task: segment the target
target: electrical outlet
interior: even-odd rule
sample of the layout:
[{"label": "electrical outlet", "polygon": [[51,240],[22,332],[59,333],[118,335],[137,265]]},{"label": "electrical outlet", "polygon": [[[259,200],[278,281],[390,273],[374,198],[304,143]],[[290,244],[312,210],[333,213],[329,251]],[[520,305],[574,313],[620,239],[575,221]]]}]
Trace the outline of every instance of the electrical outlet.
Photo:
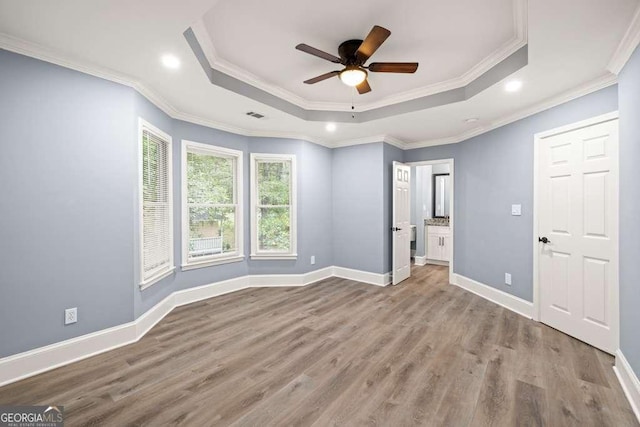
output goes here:
[{"label": "electrical outlet", "polygon": [[505,284],[509,286],[511,286],[512,282],[512,278],[510,273],[505,273]]},{"label": "electrical outlet", "polygon": [[315,255],[313,255],[312,257],[311,255],[310,261],[311,265],[315,265],[316,261],[315,259]]},{"label": "electrical outlet", "polygon": [[67,325],[72,324],[77,322],[77,308],[70,308],[65,310],[65,325]]}]

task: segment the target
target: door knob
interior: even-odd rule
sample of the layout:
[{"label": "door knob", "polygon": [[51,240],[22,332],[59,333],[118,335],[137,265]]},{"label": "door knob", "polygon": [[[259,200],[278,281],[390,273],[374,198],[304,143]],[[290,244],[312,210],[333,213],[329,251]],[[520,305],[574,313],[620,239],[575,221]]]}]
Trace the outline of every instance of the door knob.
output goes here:
[{"label": "door knob", "polygon": [[551,241],[546,237],[539,237],[539,242],[542,242],[544,244],[551,243]]}]

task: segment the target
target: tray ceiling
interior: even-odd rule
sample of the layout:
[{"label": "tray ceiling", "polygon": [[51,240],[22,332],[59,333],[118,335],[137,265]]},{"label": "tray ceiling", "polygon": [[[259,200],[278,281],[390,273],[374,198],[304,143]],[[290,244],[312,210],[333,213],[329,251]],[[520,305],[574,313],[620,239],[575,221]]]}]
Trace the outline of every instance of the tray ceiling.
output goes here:
[{"label": "tray ceiling", "polygon": [[[304,2],[293,0],[276,0],[268,2],[256,0],[220,0],[191,27],[211,67],[306,109],[327,110],[347,110],[354,101],[361,111],[381,107],[464,86],[493,67],[526,44],[526,11],[521,0],[460,0],[452,3],[432,0],[405,0],[390,2],[385,0]],[[304,85],[303,80],[339,68],[334,64],[294,50],[297,43],[305,43],[336,55],[338,44],[349,39],[363,39],[374,24],[388,28],[393,33],[369,61],[420,62],[420,67],[414,75],[371,73],[368,79],[374,91],[361,96],[335,78],[313,85]]]}]

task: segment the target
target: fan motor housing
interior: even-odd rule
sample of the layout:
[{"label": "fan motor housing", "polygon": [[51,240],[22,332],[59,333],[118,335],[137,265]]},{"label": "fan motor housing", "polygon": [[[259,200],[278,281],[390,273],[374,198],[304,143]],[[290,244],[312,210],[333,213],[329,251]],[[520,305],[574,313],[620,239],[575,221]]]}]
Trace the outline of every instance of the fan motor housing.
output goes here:
[{"label": "fan motor housing", "polygon": [[362,44],[363,40],[353,39],[352,40],[348,40],[340,44],[338,51],[339,55],[345,64],[350,65],[358,65],[356,58],[356,53],[361,44]]}]

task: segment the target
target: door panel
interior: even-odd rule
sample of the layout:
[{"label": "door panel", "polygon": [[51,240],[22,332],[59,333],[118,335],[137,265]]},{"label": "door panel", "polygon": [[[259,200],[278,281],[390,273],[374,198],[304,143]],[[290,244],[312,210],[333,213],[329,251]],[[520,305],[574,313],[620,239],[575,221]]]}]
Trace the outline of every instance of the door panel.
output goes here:
[{"label": "door panel", "polygon": [[617,331],[613,322],[613,313],[617,311],[617,246],[618,238],[617,231],[618,199],[617,195],[618,163],[618,120],[611,120],[541,139],[539,147],[538,194],[538,232],[551,241],[547,244],[539,243],[538,262],[540,306],[541,321],[606,351],[615,352]]},{"label": "door panel", "polygon": [[450,248],[451,247],[450,240],[450,235],[444,235],[443,237],[441,251],[442,260],[445,261],[449,262],[451,257],[451,253]]},{"label": "door panel", "polygon": [[393,226],[392,251],[392,283],[395,285],[410,277],[411,262],[410,257],[410,179],[410,167],[398,162],[393,162],[393,215],[392,222]]},{"label": "door panel", "polygon": [[438,235],[428,234],[427,240],[428,244],[426,256],[428,259],[435,260],[441,260],[442,256],[441,254],[440,241],[441,236]]}]

